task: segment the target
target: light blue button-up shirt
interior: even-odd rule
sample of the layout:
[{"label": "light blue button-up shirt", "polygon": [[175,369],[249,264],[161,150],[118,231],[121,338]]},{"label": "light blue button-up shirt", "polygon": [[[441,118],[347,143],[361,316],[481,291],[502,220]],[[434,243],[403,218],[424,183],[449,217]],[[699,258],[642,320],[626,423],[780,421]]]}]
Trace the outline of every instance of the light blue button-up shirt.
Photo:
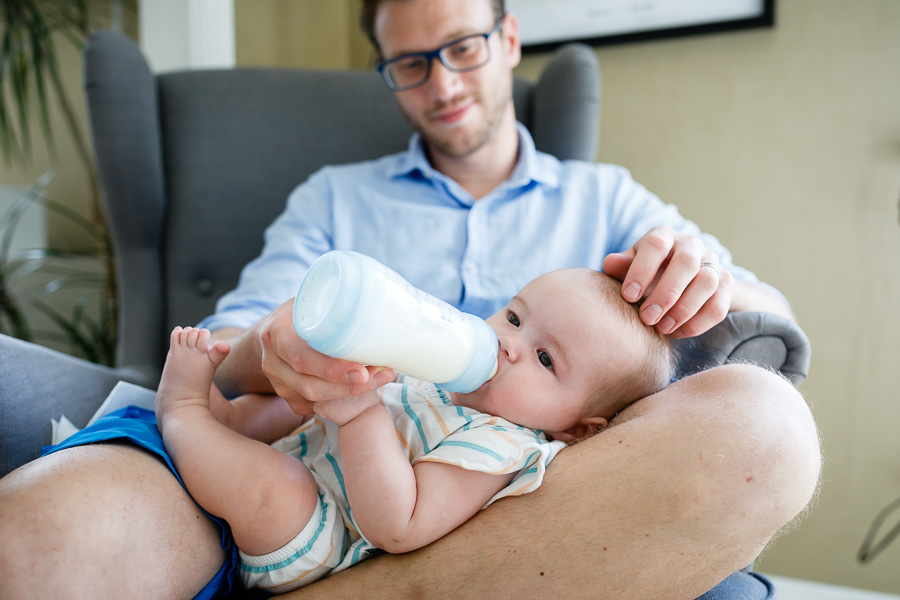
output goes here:
[{"label": "light blue button-up shirt", "polygon": [[359,251],[391,267],[415,286],[463,310],[485,318],[499,310],[529,281],[550,270],[577,266],[599,269],[606,254],[626,250],[654,226],[667,225],[679,231],[698,235],[739,280],[758,282],[753,273],[732,264],[730,254],[720,243],[634,181],[625,168],[581,161],[562,161],[536,150],[530,134],[519,124],[519,159],[510,178],[478,201],[457,183],[434,169],[427,160],[420,137],[414,134],[407,151],[372,161],[323,168],[290,193],[285,210],[266,231],[263,253],[243,269],[238,286],[219,300],[216,313],[200,324],[213,330],[224,327],[247,328],[295,295],[308,266],[320,255],[332,249]]}]

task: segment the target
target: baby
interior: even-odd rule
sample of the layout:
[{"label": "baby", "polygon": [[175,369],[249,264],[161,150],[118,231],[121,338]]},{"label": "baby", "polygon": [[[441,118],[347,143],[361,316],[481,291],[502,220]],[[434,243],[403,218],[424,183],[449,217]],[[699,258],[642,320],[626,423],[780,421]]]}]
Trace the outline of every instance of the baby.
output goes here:
[{"label": "baby", "polygon": [[[436,386],[399,375],[394,383],[364,395],[315,403],[315,416],[294,415],[283,400],[250,394],[228,402],[212,384],[213,374],[230,350],[226,342],[209,343],[209,331],[176,327],[157,396],[156,412],[163,439],[188,490],[203,508],[229,522],[241,555],[244,584],[278,593],[294,589],[354,564],[380,549],[393,553],[409,552],[442,537],[498,498],[531,492],[540,485],[548,464],[565,445],[604,429],[614,415],[631,403],[666,386],[674,372],[674,360],[667,341],[652,328],[642,324],[634,307],[622,300],[619,282],[590,269],[565,269],[540,276],[525,286],[506,308],[486,320],[500,339],[497,375],[471,393],[449,393]],[[285,435],[273,445],[264,443]]]}]

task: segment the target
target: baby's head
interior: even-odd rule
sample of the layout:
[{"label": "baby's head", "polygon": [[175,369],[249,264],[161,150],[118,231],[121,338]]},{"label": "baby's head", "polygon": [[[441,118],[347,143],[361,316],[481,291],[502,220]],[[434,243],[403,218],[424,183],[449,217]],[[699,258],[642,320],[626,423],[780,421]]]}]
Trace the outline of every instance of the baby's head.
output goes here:
[{"label": "baby's head", "polygon": [[457,394],[456,403],[498,416],[528,428],[543,430],[556,440],[571,441],[603,428],[614,415],[633,402],[659,390],[669,382],[674,372],[674,355],[666,339],[641,321],[636,308],[621,297],[621,284],[602,273],[588,269],[565,269],[541,275],[524,287],[505,308],[487,320],[497,333],[499,340],[499,367],[495,377],[470,394]]}]

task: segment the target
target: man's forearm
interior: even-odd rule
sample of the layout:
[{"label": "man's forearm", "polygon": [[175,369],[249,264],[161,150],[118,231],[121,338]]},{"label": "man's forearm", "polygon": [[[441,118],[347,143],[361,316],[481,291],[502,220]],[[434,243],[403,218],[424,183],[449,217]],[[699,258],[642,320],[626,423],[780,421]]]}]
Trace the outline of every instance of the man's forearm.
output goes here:
[{"label": "man's forearm", "polygon": [[764,288],[751,283],[735,280],[735,286],[729,311],[755,311],[773,313],[794,320],[793,314],[788,303],[781,297]]}]

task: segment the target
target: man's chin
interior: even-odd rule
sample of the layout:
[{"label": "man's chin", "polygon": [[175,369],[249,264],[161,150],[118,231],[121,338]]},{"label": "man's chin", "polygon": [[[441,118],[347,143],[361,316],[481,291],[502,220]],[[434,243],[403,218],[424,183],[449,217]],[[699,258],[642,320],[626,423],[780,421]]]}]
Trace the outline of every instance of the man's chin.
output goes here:
[{"label": "man's chin", "polygon": [[482,135],[480,136],[468,135],[455,138],[449,138],[445,136],[428,135],[424,133],[421,135],[431,150],[452,158],[464,158],[471,155],[482,148],[486,142],[486,136]]}]

